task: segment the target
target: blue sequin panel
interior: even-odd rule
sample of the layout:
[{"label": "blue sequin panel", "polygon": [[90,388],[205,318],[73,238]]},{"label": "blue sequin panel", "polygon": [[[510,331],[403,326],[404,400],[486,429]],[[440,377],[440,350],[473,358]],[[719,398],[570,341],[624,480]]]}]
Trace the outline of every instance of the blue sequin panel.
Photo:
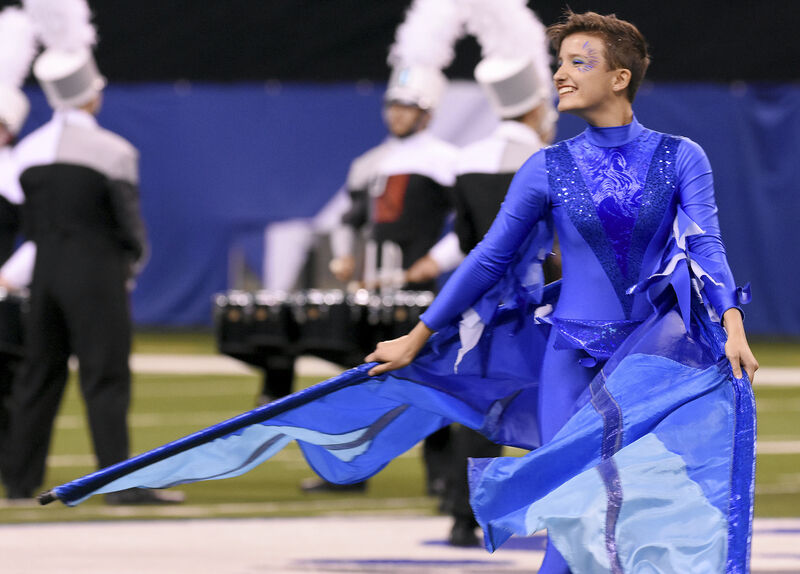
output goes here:
[{"label": "blue sequin panel", "polygon": [[617,264],[623,276],[628,277],[628,255],[633,231],[641,205],[647,177],[653,154],[661,139],[661,134],[645,129],[641,135],[630,142],[618,147],[601,147],[591,144],[583,134],[567,142],[567,146],[580,172],[589,192],[597,214],[613,249]]},{"label": "blue sequin panel", "polygon": [[583,134],[547,149],[547,168],[551,194],[565,209],[574,225],[594,253],[612,284],[625,313],[629,318],[634,298],[626,294],[626,289],[638,281],[645,252],[670,207],[676,190],[675,157],[680,139],[644,129],[640,136],[625,145],[613,148],[593,146]]},{"label": "blue sequin panel", "polygon": [[[677,150],[681,140],[677,137],[665,134],[661,139],[652,156],[638,215],[631,236],[627,268],[629,272],[628,277],[631,286],[639,281],[642,262],[647,248],[664,219],[665,215],[672,205],[672,200],[677,191],[676,160]],[[666,216],[671,221],[674,217],[674,211]]]},{"label": "blue sequin panel", "polygon": [[595,358],[601,361],[607,360],[622,343],[642,322],[627,320],[622,321],[614,320],[583,320],[549,317],[544,320],[557,328],[561,340],[556,342],[556,347],[582,349]]}]

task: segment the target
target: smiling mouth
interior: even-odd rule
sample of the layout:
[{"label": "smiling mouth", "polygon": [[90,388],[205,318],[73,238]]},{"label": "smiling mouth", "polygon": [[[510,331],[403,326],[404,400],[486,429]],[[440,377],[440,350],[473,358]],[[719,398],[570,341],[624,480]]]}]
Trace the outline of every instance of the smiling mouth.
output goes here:
[{"label": "smiling mouth", "polygon": [[575,92],[576,88],[568,86],[563,86],[558,89],[558,94],[559,96]]}]

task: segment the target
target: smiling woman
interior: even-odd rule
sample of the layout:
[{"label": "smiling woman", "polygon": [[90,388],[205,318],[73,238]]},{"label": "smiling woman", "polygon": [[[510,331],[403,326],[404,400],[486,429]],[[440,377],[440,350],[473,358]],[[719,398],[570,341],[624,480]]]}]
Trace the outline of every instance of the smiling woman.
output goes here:
[{"label": "smiling woman", "polygon": [[[543,320],[553,326],[538,370],[538,429],[543,446],[524,459],[477,461],[470,472],[473,507],[491,548],[501,545],[512,533],[527,534],[546,526],[551,538],[540,573],[637,571],[644,563],[671,571],[738,571],[747,563],[753,451],[751,391],[742,371],[752,378],[758,365],[745,339],[739,305],[747,299],[738,295],[720,237],[711,170],[702,148],[690,140],[649,130],[635,120],[632,103],[650,61],[645,40],[635,26],[616,17],[568,12],[564,21],[548,29],[560,61],[553,78],[559,95],[558,111],[573,113],[590,124],[583,134],[534,154],[515,176],[498,217],[480,245],[468,257],[407,337],[383,343],[366,359],[383,363],[370,371],[375,375],[409,365],[434,331],[442,331],[469,307],[479,311],[483,330],[496,331],[493,313],[481,314],[485,300],[508,270],[522,265],[516,254],[535,249],[528,235],[538,221],[552,219],[562,244],[563,279],[554,312]],[[649,398],[686,376],[693,386],[714,371],[727,374],[713,384],[720,394],[708,404],[697,395],[685,405],[647,405]],[[692,523],[695,546],[688,550],[669,533],[670,524]],[[662,422],[640,435],[633,420],[649,409],[661,410]],[[579,442],[589,437],[598,441],[599,461],[579,463]],[[701,461],[718,448],[730,456],[729,464],[714,470]],[[675,443],[675,438],[698,433],[719,436],[693,446]],[[716,493],[705,480],[716,471],[725,487]],[[605,540],[588,541],[579,532],[605,531]],[[574,471],[554,471],[552,482],[545,478],[552,468],[575,463]],[[662,506],[657,525],[648,518],[647,508]],[[709,412],[728,413],[721,418],[707,419]],[[656,546],[665,553],[657,560],[651,553]],[[734,429],[723,418],[736,415]],[[662,494],[681,493],[682,501]],[[591,429],[599,415],[602,427]]]}]

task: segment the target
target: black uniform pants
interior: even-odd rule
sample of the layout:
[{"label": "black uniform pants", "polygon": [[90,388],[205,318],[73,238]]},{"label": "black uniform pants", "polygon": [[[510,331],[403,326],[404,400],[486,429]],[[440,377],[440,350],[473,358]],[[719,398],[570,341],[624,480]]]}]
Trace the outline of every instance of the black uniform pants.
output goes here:
[{"label": "black uniform pants", "polygon": [[447,488],[443,507],[457,521],[477,525],[469,500],[469,490],[467,470],[469,457],[480,458],[493,458],[501,456],[503,447],[491,441],[478,432],[459,424],[452,424],[451,429],[451,439],[453,454],[453,458],[447,478]]},{"label": "black uniform pants", "polygon": [[10,405],[13,380],[18,369],[19,357],[2,352],[0,352],[0,461],[2,458],[3,447],[7,436],[10,423]]},{"label": "black uniform pants", "polygon": [[29,495],[42,484],[53,425],[68,377],[68,359],[71,353],[77,356],[79,363],[80,389],[85,402],[91,436],[99,467],[104,467],[126,459],[129,453],[127,414],[130,401],[130,374],[128,361],[131,341],[131,329],[128,298],[125,286],[125,263],[122,256],[107,252],[91,254],[48,253],[40,247],[31,292],[26,355],[13,391],[11,427],[3,456],[3,478],[8,494]]}]

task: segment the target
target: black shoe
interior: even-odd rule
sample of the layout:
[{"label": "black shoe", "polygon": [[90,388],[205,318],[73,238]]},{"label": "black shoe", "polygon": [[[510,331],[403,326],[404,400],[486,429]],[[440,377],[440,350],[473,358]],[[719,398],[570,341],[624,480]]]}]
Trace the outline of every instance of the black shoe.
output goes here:
[{"label": "black shoe", "polygon": [[318,492],[366,492],[367,481],[363,481],[349,484],[340,484],[332,483],[320,478],[315,477],[302,480],[299,487],[302,491],[311,493]]},{"label": "black shoe", "polygon": [[479,537],[475,533],[475,528],[471,521],[456,520],[453,525],[448,541],[449,545],[460,547],[476,547],[480,545]]},{"label": "black shoe", "polygon": [[185,493],[178,491],[163,491],[140,488],[131,488],[126,490],[105,494],[105,503],[109,505],[152,505],[175,504],[184,502],[185,498]]}]

